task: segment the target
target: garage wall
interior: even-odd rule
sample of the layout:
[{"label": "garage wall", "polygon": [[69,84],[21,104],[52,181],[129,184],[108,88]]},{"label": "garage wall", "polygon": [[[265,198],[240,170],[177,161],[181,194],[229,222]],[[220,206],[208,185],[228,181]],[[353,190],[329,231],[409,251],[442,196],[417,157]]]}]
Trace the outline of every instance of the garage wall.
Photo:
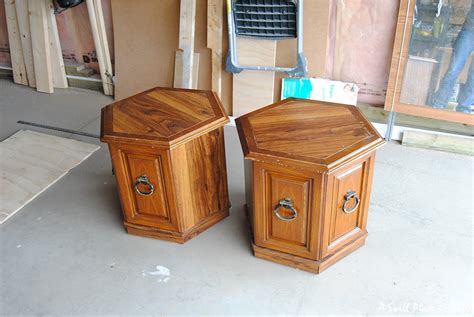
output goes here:
[{"label": "garage wall", "polygon": [[[361,87],[359,101],[382,105],[388,80],[389,68],[399,1],[393,0],[306,0],[305,5],[305,50],[309,60],[310,76],[318,76],[357,83]],[[124,62],[123,70],[128,71],[128,67],[139,71],[130,80],[118,77],[118,85],[126,85],[123,96],[142,88],[140,81],[145,81],[144,87],[156,84],[171,85],[174,59],[174,52],[177,48],[177,37],[179,13],[179,0],[139,0],[135,1],[117,0],[102,0],[112,61],[115,55],[113,35],[112,10],[115,6],[118,21],[114,21],[120,37],[119,42],[126,53],[135,54],[135,58]],[[84,3],[74,8],[66,11],[57,16],[58,27],[64,58],[68,61],[76,61],[98,70],[86,7]],[[196,35],[196,50],[200,55],[200,64],[199,87],[205,89],[210,89],[210,54],[206,46],[206,0],[198,0]],[[10,59],[3,0],[0,0],[0,64],[8,64]],[[292,65],[295,59],[294,48],[294,41],[284,41],[277,46],[277,65]],[[222,98],[227,109],[231,108],[232,83],[231,76],[224,73],[224,90]],[[284,74],[277,74],[275,81],[275,100],[279,99],[281,78]],[[147,43],[141,35],[146,32],[156,35]],[[224,33],[225,47],[227,39]]]}]

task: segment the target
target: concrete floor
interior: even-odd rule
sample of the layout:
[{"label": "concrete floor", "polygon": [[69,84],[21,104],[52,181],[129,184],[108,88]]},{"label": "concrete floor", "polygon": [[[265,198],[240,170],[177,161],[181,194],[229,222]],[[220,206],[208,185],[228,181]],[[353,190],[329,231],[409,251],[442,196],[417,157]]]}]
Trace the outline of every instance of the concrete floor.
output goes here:
[{"label": "concrete floor", "polygon": [[[0,314],[187,314],[191,315],[221,313],[246,314],[370,314],[416,312],[471,315],[473,295],[473,159],[466,156],[420,149],[403,147],[396,143],[389,143],[378,152],[368,224],[369,237],[365,246],[321,274],[316,275],[258,259],[252,256],[243,208],[243,164],[239,141],[234,127],[225,127],[230,194],[233,207],[230,217],[184,245],[180,245],[126,234],[121,224],[122,216],[106,145],[38,197],[0,227],[1,282],[0,287]],[[31,89],[0,80],[0,139],[4,139],[22,127],[14,122],[18,120],[32,121],[95,133],[99,132],[99,108],[112,100],[96,92],[77,89],[59,90],[52,95],[37,93]],[[39,131],[99,144],[99,140],[32,128]],[[156,266],[164,266],[170,270],[169,280],[149,272],[157,271]]]}]

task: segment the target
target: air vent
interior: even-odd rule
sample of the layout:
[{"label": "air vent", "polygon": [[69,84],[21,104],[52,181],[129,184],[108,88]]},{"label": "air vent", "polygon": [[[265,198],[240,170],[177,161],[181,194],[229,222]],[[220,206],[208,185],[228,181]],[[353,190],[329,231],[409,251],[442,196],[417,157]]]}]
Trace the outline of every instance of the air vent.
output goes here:
[{"label": "air vent", "polygon": [[278,39],[293,38],[297,37],[296,18],[296,8],[295,1],[277,0],[234,0],[234,12],[236,35],[270,39]]}]

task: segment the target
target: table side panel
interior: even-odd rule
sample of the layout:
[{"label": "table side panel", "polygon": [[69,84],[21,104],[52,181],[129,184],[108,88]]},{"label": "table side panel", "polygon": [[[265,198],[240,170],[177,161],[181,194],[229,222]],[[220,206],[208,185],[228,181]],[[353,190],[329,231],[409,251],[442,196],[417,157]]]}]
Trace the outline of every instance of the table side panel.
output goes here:
[{"label": "table side panel", "polygon": [[[109,146],[118,187],[120,195],[125,222],[154,227],[158,225],[161,229],[172,231],[179,231],[179,224],[172,186],[169,168],[169,152],[165,150],[160,150],[147,147],[138,147],[125,144],[110,143]],[[134,187],[136,179],[142,175],[146,175],[155,190],[153,194],[149,196],[143,196],[136,192]],[[144,192],[150,189],[138,184],[138,188]]]},{"label": "table side panel", "polygon": [[217,213],[227,211],[230,207],[228,192],[224,138],[224,133],[223,126],[213,130],[208,133],[176,147],[171,150],[171,162],[177,202],[183,218],[184,230],[188,229]]}]

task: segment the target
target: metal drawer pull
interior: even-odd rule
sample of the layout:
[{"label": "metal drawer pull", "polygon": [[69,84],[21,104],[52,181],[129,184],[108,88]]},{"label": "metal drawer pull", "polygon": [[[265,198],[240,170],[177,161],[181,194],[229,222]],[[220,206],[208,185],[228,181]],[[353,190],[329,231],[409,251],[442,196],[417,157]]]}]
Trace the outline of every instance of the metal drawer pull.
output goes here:
[{"label": "metal drawer pull", "polygon": [[[135,192],[143,196],[149,196],[153,194],[155,190],[155,188],[153,184],[151,183],[146,175],[142,175],[138,177],[137,177],[135,182],[134,185]],[[148,186],[149,187],[149,191],[148,192],[144,192],[140,191],[139,186],[141,184],[143,184]]]},{"label": "metal drawer pull", "polygon": [[[342,210],[347,214],[349,214],[355,211],[358,207],[360,203],[360,200],[355,191],[349,190],[344,197],[344,202],[342,206]],[[355,204],[354,202],[353,206],[348,209],[347,206],[348,202],[352,200],[353,199],[355,200]]]},{"label": "metal drawer pull", "polygon": [[[278,205],[277,205],[273,211],[273,212],[280,220],[287,221],[291,221],[295,220],[298,214],[296,209],[293,207],[293,203],[291,199],[290,198],[287,198],[280,200]],[[279,212],[279,209],[282,207],[288,209],[292,212],[292,215],[289,217],[282,216]]]}]

